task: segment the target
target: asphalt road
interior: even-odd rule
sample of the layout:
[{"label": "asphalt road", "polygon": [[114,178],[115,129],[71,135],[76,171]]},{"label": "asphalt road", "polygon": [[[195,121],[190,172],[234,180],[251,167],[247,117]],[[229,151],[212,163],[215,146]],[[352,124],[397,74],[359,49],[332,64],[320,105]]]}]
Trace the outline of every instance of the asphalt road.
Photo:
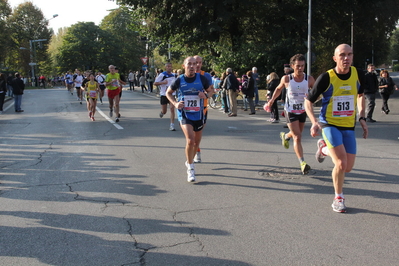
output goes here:
[{"label": "asphalt road", "polygon": [[339,214],[332,211],[333,190],[330,176],[333,164],[329,158],[322,164],[315,162],[316,139],[311,138],[309,133],[310,123],[306,124],[303,139],[305,158],[312,168],[309,175],[301,176],[298,162],[292,148],[283,149],[278,132],[285,130],[282,125],[265,122],[269,115],[259,109],[254,117],[241,110],[238,117],[229,118],[217,110],[211,110],[201,146],[203,163],[196,165],[198,184],[190,184],[186,181],[184,150],[185,141],[180,127],[176,132],[169,131],[169,115],[159,118],[159,98],[137,92],[124,91],[121,103],[121,121],[117,125],[107,118],[108,109],[106,104],[98,106],[105,116],[97,113],[95,123],[89,120],[85,107],[63,89],[27,90],[23,97],[23,113],[14,113],[11,100],[5,104],[6,110],[0,118],[0,265],[225,265],[397,265],[399,260],[399,184],[398,177],[399,91],[390,101],[391,112],[388,116],[378,113],[382,100],[378,98],[374,119],[378,122],[369,125],[370,134],[367,140],[361,139],[361,130],[357,130],[358,155],[354,170],[347,175],[344,188],[348,210],[347,214]]}]

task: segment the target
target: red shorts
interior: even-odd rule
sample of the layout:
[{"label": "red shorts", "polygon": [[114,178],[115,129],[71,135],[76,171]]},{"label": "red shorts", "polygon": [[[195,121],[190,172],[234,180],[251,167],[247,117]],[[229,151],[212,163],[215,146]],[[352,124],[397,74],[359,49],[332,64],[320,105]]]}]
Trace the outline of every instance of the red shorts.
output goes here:
[{"label": "red shorts", "polygon": [[119,95],[120,91],[120,89],[118,88],[114,90],[108,90],[107,94],[108,96],[108,98],[112,99],[116,96]]}]

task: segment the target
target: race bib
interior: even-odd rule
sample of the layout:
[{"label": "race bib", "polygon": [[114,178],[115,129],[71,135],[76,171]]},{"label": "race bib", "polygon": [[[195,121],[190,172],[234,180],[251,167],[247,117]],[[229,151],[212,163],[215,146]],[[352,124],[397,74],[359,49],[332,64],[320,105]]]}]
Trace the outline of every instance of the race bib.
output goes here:
[{"label": "race bib", "polygon": [[113,79],[111,85],[114,87],[119,87],[119,83],[117,79]]},{"label": "race bib", "polygon": [[199,112],[200,110],[200,99],[198,95],[185,95],[184,98],[184,110],[187,112]]},{"label": "race bib", "polygon": [[349,95],[347,96],[335,96],[333,99],[333,108],[332,112],[333,117],[348,117],[353,115],[355,109],[354,102],[354,95]]},{"label": "race bib", "polygon": [[304,106],[303,103],[298,103],[297,101],[293,101],[295,102],[291,105],[292,107],[290,111],[292,113],[297,114],[301,114],[305,112]]},{"label": "race bib", "polygon": [[96,91],[90,91],[89,94],[90,97],[93,98],[97,98],[97,94]]}]

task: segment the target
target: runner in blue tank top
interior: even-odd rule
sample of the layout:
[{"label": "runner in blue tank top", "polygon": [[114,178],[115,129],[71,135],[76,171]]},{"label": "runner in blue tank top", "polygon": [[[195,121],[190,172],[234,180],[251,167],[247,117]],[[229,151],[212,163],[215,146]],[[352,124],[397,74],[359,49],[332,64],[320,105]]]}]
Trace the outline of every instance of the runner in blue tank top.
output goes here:
[{"label": "runner in blue tank top", "polygon": [[[167,90],[166,95],[169,101],[177,110],[179,122],[186,138],[186,143],[185,152],[187,160],[185,164],[187,168],[187,182],[195,182],[194,157],[200,144],[205,118],[204,111],[204,99],[211,97],[213,92],[211,86],[206,78],[196,72],[196,67],[197,63],[195,57],[187,57],[184,61],[183,66],[185,70],[185,74],[178,77]],[[177,92],[177,101],[172,93]]]}]

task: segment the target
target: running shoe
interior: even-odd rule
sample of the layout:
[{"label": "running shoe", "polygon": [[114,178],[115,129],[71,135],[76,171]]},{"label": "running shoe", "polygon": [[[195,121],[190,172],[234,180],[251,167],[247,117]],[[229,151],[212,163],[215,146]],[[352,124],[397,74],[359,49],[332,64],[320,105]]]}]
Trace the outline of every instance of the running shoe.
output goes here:
[{"label": "running shoe", "polygon": [[119,114],[118,112],[118,118],[122,117],[121,116],[120,112]]},{"label": "running shoe", "polygon": [[161,119],[164,115],[162,112],[160,112],[159,116]]},{"label": "running shoe", "polygon": [[300,163],[302,164],[300,165],[301,167],[302,174],[304,175],[308,174],[311,169],[311,167],[304,161]]},{"label": "running shoe", "polygon": [[117,123],[119,122],[119,118],[117,117],[115,120],[116,124]]},{"label": "running shoe", "polygon": [[316,160],[320,163],[322,163],[324,160],[326,156],[324,153],[323,155],[322,148],[326,147],[326,144],[324,140],[323,139],[319,139],[317,142],[317,148],[318,146],[315,156]]},{"label": "running shoe", "polygon": [[112,117],[113,115],[113,109],[110,109],[109,113],[109,117]]},{"label": "running shoe", "polygon": [[201,152],[197,152],[194,158],[194,163],[201,163]]},{"label": "running shoe", "polygon": [[333,211],[337,212],[342,213],[346,212],[345,199],[339,196],[337,197],[335,197],[333,202],[332,205]]},{"label": "running shoe", "polygon": [[289,140],[285,139],[285,134],[284,132],[280,132],[280,137],[282,141],[282,145],[285,149],[289,149]]},{"label": "running shoe", "polygon": [[95,119],[93,115],[91,118],[92,121],[95,121]]},{"label": "running shoe", "polygon": [[170,126],[169,130],[172,131],[176,131],[174,125],[170,125]]},{"label": "running shoe", "polygon": [[187,168],[187,181],[191,183],[195,182],[196,180],[195,176],[195,172],[194,168],[193,168],[189,165],[187,161],[186,160],[185,164]]}]

